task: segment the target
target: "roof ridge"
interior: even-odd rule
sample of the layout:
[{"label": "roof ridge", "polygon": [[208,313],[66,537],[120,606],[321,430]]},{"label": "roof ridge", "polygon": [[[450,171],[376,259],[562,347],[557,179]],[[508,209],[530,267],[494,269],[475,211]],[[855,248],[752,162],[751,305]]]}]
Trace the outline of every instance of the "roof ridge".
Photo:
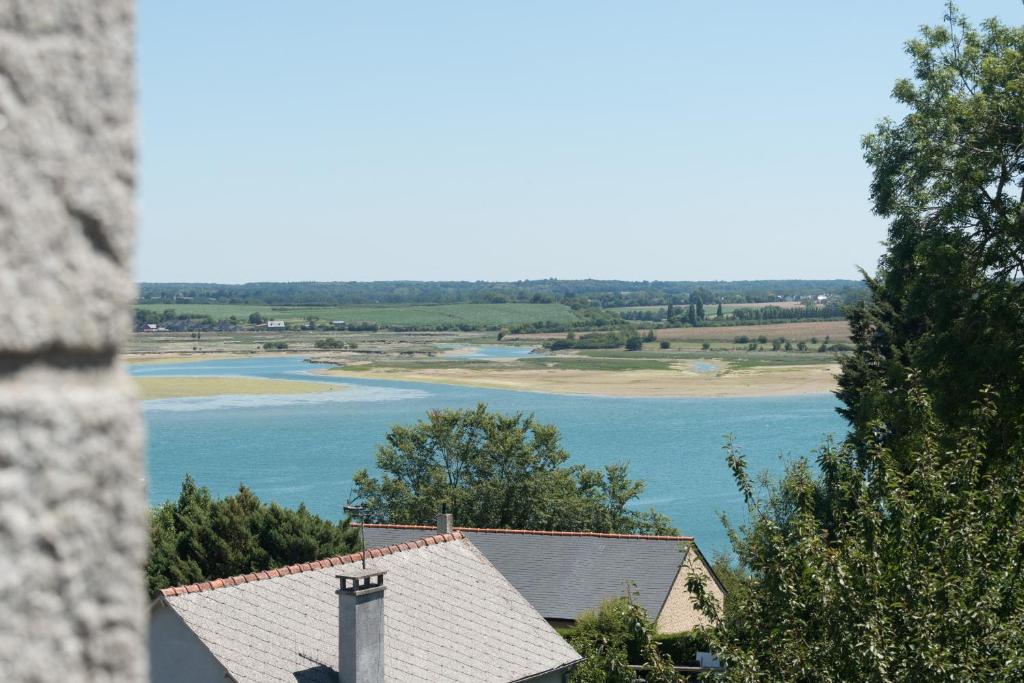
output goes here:
[{"label": "roof ridge", "polygon": [[296,574],[363,561],[364,557],[369,559],[416,549],[432,545],[464,539],[464,535],[456,529],[453,533],[435,535],[388,546],[371,548],[358,552],[340,556],[334,556],[311,562],[295,564],[263,571],[197,583],[161,589],[159,593],[164,597],[170,597],[207,591],[288,575]]},{"label": "roof ridge", "polygon": [[[554,536],[593,537],[642,540],[675,541],[694,541],[694,536],[630,534],[581,531],[560,531],[465,527],[455,527],[454,530],[460,532],[483,532],[492,533],[545,535]],[[365,523],[364,527],[373,528],[408,529],[413,530],[432,530],[436,527],[424,525],[395,524]]]}]

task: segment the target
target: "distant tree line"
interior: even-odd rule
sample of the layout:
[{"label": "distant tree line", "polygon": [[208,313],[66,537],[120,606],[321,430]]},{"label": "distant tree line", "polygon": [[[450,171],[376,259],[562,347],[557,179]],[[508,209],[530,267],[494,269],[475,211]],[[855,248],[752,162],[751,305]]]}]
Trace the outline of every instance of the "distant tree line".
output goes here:
[{"label": "distant tree line", "polygon": [[781,280],[697,282],[685,281],[555,280],[555,279],[510,282],[420,282],[416,281],[253,283],[230,285],[206,283],[140,283],[140,303],[165,304],[201,303],[324,306],[368,304],[523,303],[559,303],[604,308],[639,305],[668,305],[675,301],[688,301],[691,295],[698,295],[703,302],[748,303],[767,302],[812,294],[838,296],[852,300],[863,297],[867,293],[863,283],[852,280]]}]

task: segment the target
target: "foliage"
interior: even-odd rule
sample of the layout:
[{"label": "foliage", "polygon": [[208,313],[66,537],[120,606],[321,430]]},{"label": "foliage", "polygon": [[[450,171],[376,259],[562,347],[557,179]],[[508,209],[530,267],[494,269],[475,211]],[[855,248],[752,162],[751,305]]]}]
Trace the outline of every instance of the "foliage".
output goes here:
[{"label": "foliage", "polygon": [[289,344],[286,342],[278,341],[276,342],[265,342],[262,346],[263,349],[268,350],[286,350],[289,348]]},{"label": "foliage", "polygon": [[914,372],[932,396],[937,416],[955,426],[968,424],[973,415],[967,397],[977,396],[984,385],[992,385],[1000,417],[990,441],[993,460],[1000,461],[1016,437],[1015,419],[1024,400],[1024,208],[1024,29],[989,20],[976,29],[950,4],[944,25],[924,28],[920,37],[906,44],[913,64],[913,78],[898,81],[892,94],[909,112],[899,121],[884,119],[864,141],[865,158],[873,170],[871,193],[876,213],[890,220],[887,247],[875,279],[866,278],[872,297],[853,311],[850,328],[858,352],[843,361],[839,397],[860,441],[867,442],[874,416],[884,410],[890,432],[899,433],[911,416],[900,413],[895,398],[905,391]]},{"label": "foliage", "polygon": [[[993,394],[985,393],[971,406],[972,424],[952,431],[936,417],[927,392],[915,386],[905,398],[910,430],[885,445],[874,439],[861,448],[825,446],[818,456],[819,478],[805,459],[790,465],[782,481],[759,492],[747,472],[744,457],[731,447],[728,460],[748,506],[750,522],[740,533],[732,533],[735,551],[750,574],[747,589],[732,595],[727,617],[711,635],[715,650],[729,665],[726,680],[835,681],[1021,680],[1024,675],[1024,596],[1020,586],[1024,567],[1024,443],[1020,436],[1007,455],[1012,464],[994,475],[985,468],[991,426],[999,421]],[[690,584],[708,615],[719,616],[696,577]]]},{"label": "foliage", "polygon": [[628,351],[638,351],[642,350],[643,346],[643,342],[641,337],[634,335],[627,337],[625,344],[625,349]]},{"label": "foliage", "polygon": [[668,683],[677,681],[671,660],[661,653],[653,625],[643,608],[635,604],[627,596],[605,601],[598,610],[581,614],[574,627],[564,635],[566,639],[585,659],[571,673],[570,680],[574,683],[632,683],[637,677],[636,672],[629,668],[630,664],[644,665],[643,678],[650,683]]},{"label": "foliage", "polygon": [[207,488],[198,486],[190,476],[185,477],[178,500],[167,502],[153,509],[150,515],[150,554],[146,570],[149,590],[152,595],[162,588],[248,573],[350,552],[358,547],[358,535],[344,523],[332,523],[308,512],[302,504],[295,510],[261,502],[248,488],[241,486],[236,495],[214,500]]},{"label": "foliage", "polygon": [[475,409],[430,411],[426,420],[409,427],[395,426],[386,436],[386,444],[378,448],[376,462],[383,475],[378,479],[361,469],[354,477],[356,496],[366,507],[366,521],[413,524],[433,524],[441,505],[447,505],[458,525],[490,528],[676,534],[667,517],[656,512],[634,510],[629,505],[643,493],[644,483],[629,479],[626,464],[607,465],[602,472],[579,465],[566,465],[569,455],[561,448],[559,430],[522,414],[504,415],[490,411],[481,403]]}]

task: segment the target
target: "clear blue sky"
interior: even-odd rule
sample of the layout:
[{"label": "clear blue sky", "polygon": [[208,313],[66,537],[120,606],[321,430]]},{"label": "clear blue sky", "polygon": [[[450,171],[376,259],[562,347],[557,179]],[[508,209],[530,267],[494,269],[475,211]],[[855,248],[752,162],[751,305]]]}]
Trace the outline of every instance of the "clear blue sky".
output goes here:
[{"label": "clear blue sky", "polygon": [[[853,278],[858,265],[874,270],[885,225],[871,214],[859,141],[881,115],[900,113],[888,96],[895,78],[910,73],[902,45],[922,24],[940,22],[944,5],[938,0],[735,2],[560,0],[349,2],[342,0],[139,0],[140,178],[138,279],[148,281],[216,281],[576,278],[668,279]],[[1024,21],[1020,0],[965,0],[959,5],[974,20],[995,15],[1012,24]]]}]

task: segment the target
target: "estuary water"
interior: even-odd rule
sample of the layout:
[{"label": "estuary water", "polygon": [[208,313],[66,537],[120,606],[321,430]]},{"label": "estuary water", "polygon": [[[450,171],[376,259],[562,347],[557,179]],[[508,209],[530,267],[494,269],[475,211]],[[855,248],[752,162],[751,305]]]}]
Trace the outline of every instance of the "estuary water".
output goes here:
[{"label": "estuary water", "polygon": [[242,482],[263,499],[294,507],[303,501],[312,512],[335,520],[342,516],[341,507],[350,498],[352,473],[361,468],[373,469],[375,448],[393,424],[412,424],[434,408],[469,408],[481,401],[502,412],[523,411],[559,428],[572,461],[595,467],[614,462],[629,461],[631,477],[646,480],[647,488],[638,504],[668,514],[682,533],[694,536],[705,552],[725,551],[729,544],[718,516],[722,511],[735,523],[743,520],[743,505],[725,461],[724,436],[731,433],[748,459],[751,472],[781,473],[787,460],[810,453],[830,434],[842,437],[847,425],[835,412],[837,402],[831,394],[751,398],[627,398],[570,396],[418,383],[329,377],[312,374],[320,367],[297,357],[255,357],[174,364],[134,365],[130,371],[136,376],[239,376],[305,380],[348,385],[348,390],[316,394],[226,396],[151,400],[143,403],[148,433],[148,484],[152,504],[176,497],[186,472],[217,495],[233,493]]}]

